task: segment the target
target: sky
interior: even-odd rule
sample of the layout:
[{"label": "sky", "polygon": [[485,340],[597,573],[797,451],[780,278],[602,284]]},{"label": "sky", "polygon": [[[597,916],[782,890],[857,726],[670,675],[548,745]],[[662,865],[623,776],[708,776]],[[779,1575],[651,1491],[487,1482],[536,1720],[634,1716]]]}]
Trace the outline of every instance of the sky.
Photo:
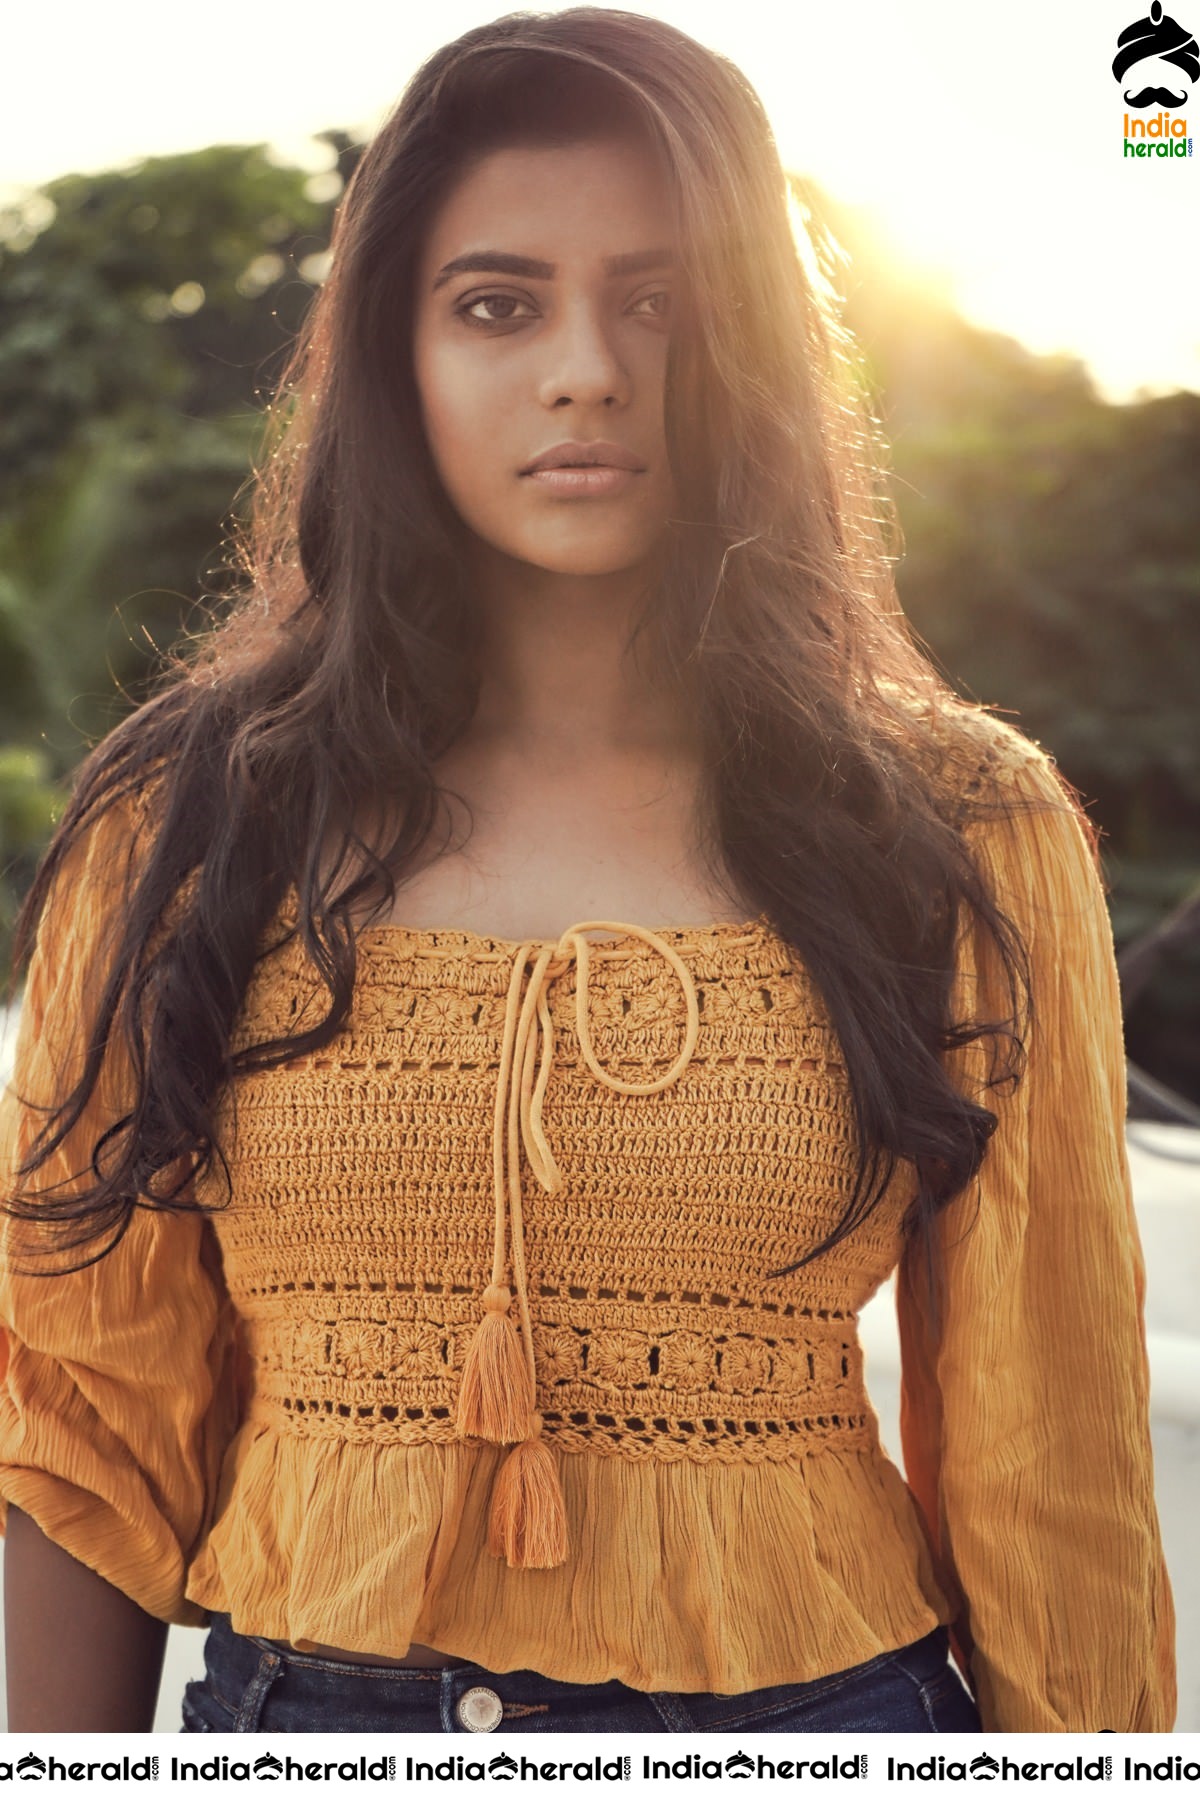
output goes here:
[{"label": "sky", "polygon": [[[1110,72],[1119,32],[1149,11],[1149,0],[1011,0],[988,7],[960,0],[638,0],[633,9],[664,18],[737,61],[767,104],[786,167],[815,179],[839,200],[865,209],[899,259],[979,324],[1012,334],[1035,351],[1071,353],[1085,361],[1104,397],[1119,401],[1200,385],[1200,82],[1177,111],[1197,140],[1193,157],[1124,157],[1122,92],[1149,64],[1118,83]],[[201,7],[169,8],[157,0],[64,1],[26,9],[0,26],[6,76],[0,111],[0,186],[36,184],[68,171],[97,170],[218,142],[272,142],[301,161],[311,154],[311,133],[332,125],[368,133],[380,120],[422,57],[459,32],[512,8],[475,0],[337,0],[206,0]],[[1200,0],[1166,0],[1168,13],[1200,34]]]}]

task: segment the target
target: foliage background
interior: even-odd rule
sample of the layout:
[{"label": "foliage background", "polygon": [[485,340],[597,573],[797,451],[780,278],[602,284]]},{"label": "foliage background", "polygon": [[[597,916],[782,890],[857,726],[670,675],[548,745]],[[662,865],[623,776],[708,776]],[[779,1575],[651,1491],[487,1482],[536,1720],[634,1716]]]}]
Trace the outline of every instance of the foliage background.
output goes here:
[{"label": "foliage background", "polygon": [[[333,209],[357,152],[346,133],[329,131],[325,172],[282,166],[264,146],[220,146],[94,177],[65,176],[0,214],[0,952],[79,755],[143,690],[157,653],[204,620],[196,600],[221,605],[223,524],[245,479],[274,375],[323,271]],[[1003,707],[1054,754],[1102,823],[1117,946],[1146,930],[1200,888],[1200,514],[1200,396],[1184,392],[1120,407],[1103,403],[1077,361],[1033,356],[1012,339],[976,329],[892,269],[847,210],[800,181],[800,199],[847,250],[835,273],[866,381],[892,446],[892,486],[906,545],[898,576],[902,603],[929,652],[959,690]],[[1126,1020],[1130,1057],[1180,1092],[1200,1102],[1200,944],[1175,947]]]}]

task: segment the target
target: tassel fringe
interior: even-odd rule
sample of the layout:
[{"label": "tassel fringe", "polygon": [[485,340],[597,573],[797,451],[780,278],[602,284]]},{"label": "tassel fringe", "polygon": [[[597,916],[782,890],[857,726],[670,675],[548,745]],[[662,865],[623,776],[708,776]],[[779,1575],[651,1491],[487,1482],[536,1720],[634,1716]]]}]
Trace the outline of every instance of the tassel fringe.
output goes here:
[{"label": "tassel fringe", "polygon": [[533,1415],[529,1389],[529,1376],[520,1336],[509,1311],[512,1297],[508,1287],[492,1283],[483,1294],[484,1315],[465,1353],[457,1405],[457,1428],[460,1436],[474,1436],[501,1443],[519,1442],[529,1435]]},{"label": "tassel fringe", "polygon": [[514,1446],[496,1474],[492,1493],[487,1548],[494,1557],[504,1556],[510,1567],[550,1568],[566,1561],[568,1545],[564,1502],[554,1454],[542,1437],[542,1418],[534,1413],[532,1435]]}]

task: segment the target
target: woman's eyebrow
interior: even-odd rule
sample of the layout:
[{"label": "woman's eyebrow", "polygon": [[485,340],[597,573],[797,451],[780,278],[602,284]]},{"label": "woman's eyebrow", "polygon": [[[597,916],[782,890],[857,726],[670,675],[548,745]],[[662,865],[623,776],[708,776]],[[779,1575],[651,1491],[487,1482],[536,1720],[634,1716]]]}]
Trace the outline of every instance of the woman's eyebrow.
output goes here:
[{"label": "woman's eyebrow", "polygon": [[675,259],[670,249],[666,247],[626,253],[605,258],[602,265],[606,275],[621,276],[637,274],[671,266]]},{"label": "woman's eyebrow", "polygon": [[469,273],[488,273],[505,274],[531,279],[550,280],[556,272],[555,264],[506,252],[484,250],[465,254],[452,259],[441,268],[432,284],[434,292],[455,275]]},{"label": "woman's eyebrow", "polygon": [[[490,273],[511,275],[528,279],[552,280],[557,272],[557,266],[541,260],[502,251],[483,250],[468,253],[452,259],[443,266],[434,279],[432,286],[434,292],[455,275],[469,273]],[[670,266],[674,259],[670,250],[665,247],[618,254],[604,258],[601,265],[607,276],[625,276]]]}]

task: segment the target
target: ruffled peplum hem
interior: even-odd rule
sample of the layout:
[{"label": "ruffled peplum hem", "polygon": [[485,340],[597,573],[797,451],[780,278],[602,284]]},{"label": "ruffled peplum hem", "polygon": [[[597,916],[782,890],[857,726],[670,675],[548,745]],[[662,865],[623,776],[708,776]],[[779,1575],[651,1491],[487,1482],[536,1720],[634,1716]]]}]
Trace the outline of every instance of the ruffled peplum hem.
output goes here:
[{"label": "ruffled peplum hem", "polygon": [[828,1675],[914,1641],[951,1615],[935,1577],[914,1501],[897,1469],[879,1449],[764,1464],[669,1462],[580,1453],[557,1455],[571,1545],[566,1562],[550,1569],[512,1568],[485,1549],[490,1492],[503,1448],[473,1443],[372,1446],[280,1433],[268,1424],[251,1423],[230,1448],[216,1522],[192,1567],[186,1595],[201,1607],[230,1614],[235,1631],[289,1641],[303,1651],[320,1644],[402,1658],[414,1641],[500,1672],[522,1668],[581,1684],[618,1679],[634,1689],[731,1694]]}]

